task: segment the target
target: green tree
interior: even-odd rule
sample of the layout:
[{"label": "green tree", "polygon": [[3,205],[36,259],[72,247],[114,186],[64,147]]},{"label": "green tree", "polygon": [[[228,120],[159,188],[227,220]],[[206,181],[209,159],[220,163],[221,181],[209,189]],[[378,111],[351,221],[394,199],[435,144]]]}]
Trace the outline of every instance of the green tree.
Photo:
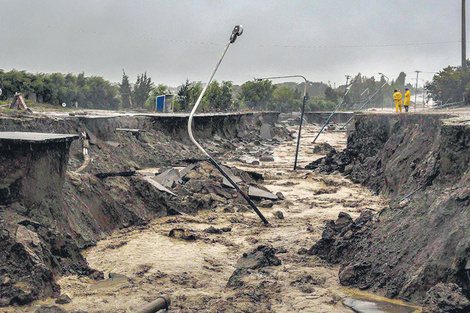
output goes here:
[{"label": "green tree", "polygon": [[[448,66],[436,74],[434,76],[431,82],[429,82],[424,86],[430,98],[439,103],[454,102],[465,100],[466,104],[470,103],[469,99],[470,93],[470,72],[468,71],[462,74],[461,66]],[[470,66],[470,61],[467,59],[467,66]]]},{"label": "green tree", "polygon": [[226,110],[230,108],[232,104],[232,89],[233,85],[232,82],[224,82],[220,85],[217,81],[213,81],[208,87],[204,96],[204,106],[205,110],[215,111]]},{"label": "green tree", "polygon": [[187,78],[185,82],[185,83],[182,84],[178,90],[176,100],[176,105],[177,109],[182,111],[186,111],[189,109],[191,97],[191,84]]},{"label": "green tree", "polygon": [[268,109],[273,110],[278,110],[282,112],[289,112],[296,111],[299,107],[299,101],[296,101],[294,97],[294,92],[291,88],[285,87],[279,87],[274,90],[274,101],[268,105]]},{"label": "green tree", "polygon": [[274,91],[276,87],[272,85],[272,81],[264,80],[262,81],[255,81],[257,82],[250,81],[246,82],[241,86],[238,97],[238,100],[241,101],[251,109],[267,109],[269,105],[271,105],[274,99]]},{"label": "green tree", "polygon": [[147,77],[147,76],[146,72],[142,74],[137,76],[137,80],[135,86],[134,84],[133,97],[134,103],[136,107],[140,108],[144,107],[145,103],[149,97],[151,91],[153,86],[153,84],[150,77]]},{"label": "green tree", "polygon": [[338,95],[333,89],[331,86],[327,86],[324,93],[325,99],[331,102],[336,103],[338,99]]},{"label": "green tree", "polygon": [[121,101],[123,109],[124,108],[132,108],[131,100],[132,94],[132,90],[131,85],[129,81],[129,77],[128,77],[123,68],[123,75],[121,83],[119,85],[119,90],[121,97]]}]

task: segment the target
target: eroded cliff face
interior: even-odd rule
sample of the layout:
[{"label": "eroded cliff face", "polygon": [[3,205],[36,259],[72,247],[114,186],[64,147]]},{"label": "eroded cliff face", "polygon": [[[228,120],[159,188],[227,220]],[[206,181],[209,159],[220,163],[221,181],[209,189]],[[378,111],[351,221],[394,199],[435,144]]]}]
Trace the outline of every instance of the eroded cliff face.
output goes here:
[{"label": "eroded cliff face", "polygon": [[67,225],[67,219],[64,213],[64,201],[62,193],[69,154],[69,148],[74,136],[67,136],[61,139],[40,141],[24,139],[20,140],[0,139],[0,302],[0,306],[17,304],[22,305],[39,298],[57,296],[61,290],[54,280],[57,275],[72,274],[99,274],[89,268],[73,238],[56,225]]},{"label": "eroded cliff face", "polygon": [[[339,277],[342,284],[376,291],[388,297],[398,297],[414,301],[422,301],[429,289],[440,282],[455,283],[462,287],[465,293],[469,294],[468,266],[470,258],[470,237],[467,232],[470,227],[470,172],[469,168],[470,152],[470,126],[468,122],[436,114],[384,115],[362,114],[355,117],[355,128],[348,137],[348,148],[340,153],[332,152],[326,159],[315,162],[310,166],[328,171],[339,170],[347,174],[355,181],[365,185],[391,199],[390,206],[375,215],[366,215],[355,221],[342,215],[336,222],[330,221],[324,231],[323,238],[312,247],[310,253],[318,255],[332,262],[341,264]],[[412,193],[407,199],[400,200]]]},{"label": "eroded cliff face", "polygon": [[[39,147],[19,147],[12,149],[3,149],[0,153],[0,251],[6,251],[0,255],[0,305],[25,304],[37,299],[58,295],[60,291],[55,281],[58,275],[69,274],[89,275],[100,277],[100,273],[91,270],[80,253],[80,249],[94,244],[114,229],[146,223],[153,218],[170,214],[172,210],[193,214],[202,209],[212,209],[220,200],[224,204],[243,203],[231,192],[215,193],[211,188],[211,178],[193,179],[191,183],[182,186],[178,198],[157,191],[143,180],[136,177],[113,177],[99,180],[95,173],[131,171],[147,168],[185,166],[191,161],[204,158],[192,145],[187,134],[187,116],[176,115],[172,117],[146,116],[87,117],[82,116],[60,117],[0,117],[0,131],[24,131],[76,134],[85,130],[90,142],[89,150],[92,161],[86,173],[73,172],[83,163],[82,143],[78,140],[70,144],[46,144]],[[216,159],[223,152],[226,158],[233,157],[240,142],[253,142],[261,140],[260,128],[266,124],[270,130],[269,136],[288,136],[287,130],[276,124],[278,113],[273,113],[251,114],[208,115],[196,117],[194,123],[195,134]],[[214,172],[203,173],[196,168],[200,175],[207,175],[214,179],[218,177]],[[197,198],[193,193],[203,193]]]}]

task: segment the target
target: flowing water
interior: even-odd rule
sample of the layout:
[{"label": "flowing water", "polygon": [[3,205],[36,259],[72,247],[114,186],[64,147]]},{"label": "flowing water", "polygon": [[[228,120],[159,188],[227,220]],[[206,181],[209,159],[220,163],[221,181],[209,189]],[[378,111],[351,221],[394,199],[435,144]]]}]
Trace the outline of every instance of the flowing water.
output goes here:
[{"label": "flowing water", "polygon": [[[239,162],[232,162],[227,165],[262,173],[265,179],[264,186],[273,192],[282,192],[287,200],[274,203],[273,208],[259,208],[270,221],[271,227],[265,227],[253,212],[237,212],[233,213],[202,211],[196,216],[173,216],[157,219],[147,225],[119,230],[84,252],[91,267],[105,272],[110,278],[102,282],[97,282],[85,277],[70,276],[61,278],[59,282],[63,293],[71,296],[72,302],[61,307],[69,311],[80,310],[91,312],[131,312],[165,292],[172,300],[171,312],[352,312],[342,302],[359,298],[340,286],[337,277],[338,268],[327,263],[317,257],[299,253],[302,248],[308,250],[321,236],[325,221],[336,218],[341,210],[356,218],[364,209],[378,210],[384,206],[384,201],[364,188],[335,173],[328,175],[304,170],[292,171],[296,140],[294,140],[275,145],[268,144],[273,150],[274,162],[263,162],[259,165],[250,165]],[[243,254],[262,244],[268,244],[277,249],[282,265],[266,268],[245,278],[241,288],[227,288],[226,283],[233,272],[235,263]],[[319,127],[308,125],[304,128],[299,157],[299,167],[303,166],[322,155],[314,155],[312,141]],[[343,149],[347,140],[344,132],[324,132],[317,142],[327,142],[338,149]],[[168,235],[173,228],[182,228],[198,235],[196,240],[171,239]],[[232,229],[221,234],[210,234],[202,231],[210,226]],[[283,211],[284,219],[274,217],[274,211]],[[383,312],[408,312],[380,307]],[[50,303],[51,300],[34,304]]]}]

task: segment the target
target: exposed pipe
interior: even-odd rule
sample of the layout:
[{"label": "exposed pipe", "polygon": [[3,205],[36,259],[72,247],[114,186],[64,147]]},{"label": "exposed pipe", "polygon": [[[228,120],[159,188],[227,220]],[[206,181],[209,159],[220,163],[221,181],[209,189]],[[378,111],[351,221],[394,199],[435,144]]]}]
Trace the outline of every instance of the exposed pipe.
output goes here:
[{"label": "exposed pipe", "polygon": [[220,166],[204,149],[195,139],[193,135],[192,128],[192,124],[194,115],[202,99],[214,76],[218,68],[230,45],[230,44],[234,43],[238,36],[242,35],[243,29],[241,25],[236,25],[233,30],[229,41],[225,47],[222,54],[209,78],[209,79],[198,98],[190,114],[188,122],[188,133],[191,140],[197,147],[202,153],[208,157],[210,161],[217,169],[231,184],[247,202],[250,206],[261,219],[265,225],[268,225],[269,223],[253,202],[238,186],[230,177]]},{"label": "exposed pipe", "polygon": [[304,76],[300,75],[289,75],[285,76],[280,76],[274,77],[260,78],[254,79],[259,81],[263,80],[267,80],[285,78],[299,77],[304,79],[305,81],[304,93],[302,106],[301,110],[301,114],[297,142],[296,149],[295,158],[293,170],[296,170],[297,166],[297,162],[299,149],[303,119],[305,106],[307,98],[307,80]]},{"label": "exposed pipe", "polygon": [[141,308],[141,309],[137,310],[136,313],[154,313],[159,311],[163,309],[168,309],[171,303],[169,296],[168,296],[164,294],[160,296],[157,299]]}]

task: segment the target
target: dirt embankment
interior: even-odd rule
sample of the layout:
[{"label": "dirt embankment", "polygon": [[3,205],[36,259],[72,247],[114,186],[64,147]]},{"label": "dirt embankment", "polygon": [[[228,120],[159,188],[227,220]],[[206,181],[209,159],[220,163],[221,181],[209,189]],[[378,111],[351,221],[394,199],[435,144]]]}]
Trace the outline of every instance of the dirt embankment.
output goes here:
[{"label": "dirt embankment", "polygon": [[[92,161],[87,173],[79,174],[74,172],[83,163],[82,144],[78,139],[71,144],[68,171],[60,173],[51,168],[49,174],[56,177],[56,189],[41,197],[40,206],[33,206],[23,197],[2,201],[0,208],[0,234],[3,240],[2,255],[5,259],[0,268],[1,305],[24,304],[36,299],[58,295],[59,288],[55,281],[57,275],[72,273],[81,275],[98,274],[89,269],[79,249],[92,245],[115,229],[137,224],[144,224],[156,217],[168,215],[174,209],[186,213],[194,213],[201,209],[209,209],[218,200],[234,203],[232,192],[211,196],[210,184],[197,177],[191,183],[176,187],[177,197],[157,191],[141,177],[113,177],[99,180],[94,174],[101,172],[113,172],[132,171],[148,168],[165,168],[188,165],[187,159],[199,159],[203,156],[192,147],[186,132],[187,116],[164,117],[158,116],[74,117],[33,117],[27,116],[9,117],[0,117],[0,131],[21,131],[63,133],[73,133],[86,132],[90,142],[89,149]],[[224,156],[233,157],[241,153],[237,148],[241,142],[258,142],[261,138],[260,130],[262,126],[270,132],[269,136],[285,137],[289,134],[277,121],[278,114],[274,113],[252,114],[208,115],[195,118],[195,134],[216,158],[224,151]],[[195,191],[210,194],[199,198],[192,196]],[[3,190],[14,190],[9,186],[2,186]],[[20,166],[17,171],[27,172]],[[4,199],[11,195],[6,193]],[[196,173],[201,171],[195,168]]]},{"label": "dirt embankment", "polygon": [[469,296],[470,238],[467,233],[470,226],[470,172],[469,168],[470,152],[470,124],[462,119],[436,114],[383,115],[362,114],[355,116],[354,130],[349,134],[347,149],[338,153],[334,150],[325,158],[311,163],[308,167],[328,171],[338,170],[347,174],[353,181],[361,183],[391,199],[390,206],[377,214],[364,213],[355,222],[346,214],[341,215],[336,222],[330,221],[323,232],[322,239],[311,248],[310,253],[318,255],[332,262],[341,264],[339,277],[342,284],[372,290],[391,298],[397,297],[417,302],[423,301],[428,290],[439,283],[455,283],[462,287],[465,294]]}]

